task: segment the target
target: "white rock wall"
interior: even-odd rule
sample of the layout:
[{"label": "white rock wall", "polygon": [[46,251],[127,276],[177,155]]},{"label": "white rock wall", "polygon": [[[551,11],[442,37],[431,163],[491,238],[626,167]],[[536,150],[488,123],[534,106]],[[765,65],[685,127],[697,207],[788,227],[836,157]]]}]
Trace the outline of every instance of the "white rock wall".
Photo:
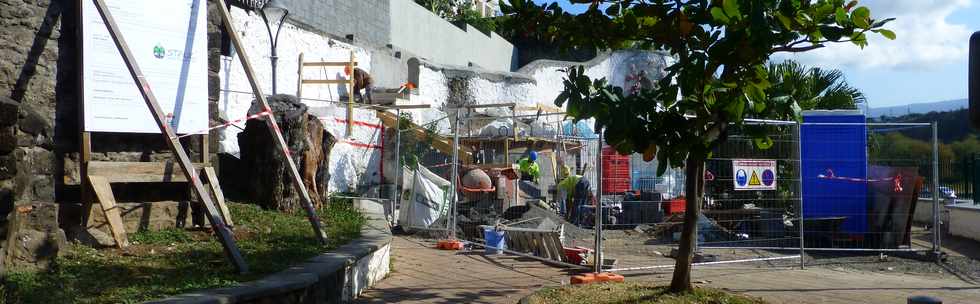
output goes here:
[{"label": "white rock wall", "polygon": [[[302,92],[303,102],[311,107],[311,112],[322,120],[327,130],[339,140],[330,154],[331,181],[329,191],[352,191],[357,184],[380,183],[381,140],[380,123],[373,111],[355,110],[355,123],[352,136],[347,137],[345,128],[346,110],[342,105],[336,103],[340,96],[347,96],[347,88],[342,85],[304,85]],[[303,52],[305,61],[348,61],[352,50],[360,68],[370,72],[371,54],[364,49],[334,40],[317,33],[286,23],[281,30],[278,43],[277,93],[295,95],[298,87],[298,55]],[[264,94],[271,94],[271,69],[269,40],[267,31],[261,17],[233,6],[231,14],[253,67],[258,82]],[[234,120],[246,116],[254,96],[237,52],[228,57],[222,57],[220,76],[221,80],[220,86],[219,113],[223,119]],[[225,129],[219,133],[219,152],[239,156],[237,136],[245,126],[243,122]],[[347,79],[341,67],[325,68],[305,68],[303,78],[308,79]]]}]

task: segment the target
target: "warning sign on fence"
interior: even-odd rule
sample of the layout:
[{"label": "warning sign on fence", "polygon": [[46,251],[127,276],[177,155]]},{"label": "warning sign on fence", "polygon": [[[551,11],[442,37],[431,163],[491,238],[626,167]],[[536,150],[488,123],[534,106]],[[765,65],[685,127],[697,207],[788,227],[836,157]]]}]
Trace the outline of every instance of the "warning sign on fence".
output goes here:
[{"label": "warning sign on fence", "polygon": [[733,160],[734,188],[736,191],[759,190],[776,190],[776,184],[777,176],[775,160]]}]

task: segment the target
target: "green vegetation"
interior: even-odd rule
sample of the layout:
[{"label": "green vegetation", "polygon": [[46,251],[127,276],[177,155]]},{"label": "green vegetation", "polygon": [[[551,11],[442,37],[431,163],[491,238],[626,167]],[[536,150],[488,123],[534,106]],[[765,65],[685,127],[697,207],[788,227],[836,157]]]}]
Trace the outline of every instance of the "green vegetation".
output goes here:
[{"label": "green vegetation", "polygon": [[769,82],[773,84],[769,94],[776,96],[789,96],[798,102],[801,109],[806,110],[819,109],[823,110],[844,109],[856,109],[856,104],[866,102],[866,98],[862,92],[846,83],[843,72],[835,69],[808,68],[792,60],[788,60],[778,63],[768,63],[768,70]]},{"label": "green vegetation", "polygon": [[238,275],[226,258],[219,242],[209,232],[172,229],[157,231],[141,231],[131,236],[132,245],[122,250],[113,248],[100,250],[74,243],[49,271],[41,273],[9,272],[0,289],[0,303],[116,303],[134,303],[202,289],[232,286],[238,283],[257,279],[334,248],[358,237],[365,219],[349,202],[335,201],[320,211],[330,243],[324,247],[318,243],[304,214],[300,212],[292,214],[263,210],[257,206],[231,203],[229,207],[237,225],[234,230],[236,240],[252,272],[246,275]]},{"label": "green vegetation", "polygon": [[481,15],[479,11],[475,8],[471,2],[463,3],[457,3],[460,1],[444,0],[415,0],[416,3],[428,9],[437,15],[451,22],[460,22],[468,24],[487,34],[496,31],[497,23],[491,18],[486,18]]},{"label": "green vegetation", "polygon": [[696,288],[689,292],[674,294],[668,293],[668,288],[664,286],[655,286],[648,283],[611,283],[578,285],[555,288],[545,288],[532,295],[529,302],[535,304],[595,303],[600,304],[609,303],[672,304],[764,304],[765,302],[759,299],[733,294],[711,288]]}]

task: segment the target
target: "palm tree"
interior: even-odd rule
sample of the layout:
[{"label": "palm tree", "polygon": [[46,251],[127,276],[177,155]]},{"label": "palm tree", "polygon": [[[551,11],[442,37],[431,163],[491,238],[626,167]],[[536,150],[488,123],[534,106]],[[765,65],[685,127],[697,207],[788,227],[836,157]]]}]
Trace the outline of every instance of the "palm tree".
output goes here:
[{"label": "palm tree", "polygon": [[840,109],[857,109],[857,105],[866,103],[867,99],[861,91],[849,85],[845,79],[842,71],[834,69],[808,68],[792,60],[787,60],[780,63],[769,63],[768,68],[769,80],[773,85],[772,90],[773,96],[788,96],[797,101],[803,110],[821,109],[825,110]]}]

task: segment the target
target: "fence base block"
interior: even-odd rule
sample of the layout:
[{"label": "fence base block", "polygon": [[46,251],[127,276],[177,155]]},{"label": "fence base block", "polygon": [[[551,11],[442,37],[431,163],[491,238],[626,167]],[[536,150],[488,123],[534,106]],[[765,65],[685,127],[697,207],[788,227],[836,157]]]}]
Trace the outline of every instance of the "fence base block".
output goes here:
[{"label": "fence base block", "polygon": [[571,276],[570,283],[574,285],[604,282],[624,282],[625,278],[621,275],[612,273],[589,273],[585,274],[575,275]]},{"label": "fence base block", "polygon": [[464,247],[462,242],[458,240],[439,240],[436,247],[439,249],[444,250],[462,250]]}]

